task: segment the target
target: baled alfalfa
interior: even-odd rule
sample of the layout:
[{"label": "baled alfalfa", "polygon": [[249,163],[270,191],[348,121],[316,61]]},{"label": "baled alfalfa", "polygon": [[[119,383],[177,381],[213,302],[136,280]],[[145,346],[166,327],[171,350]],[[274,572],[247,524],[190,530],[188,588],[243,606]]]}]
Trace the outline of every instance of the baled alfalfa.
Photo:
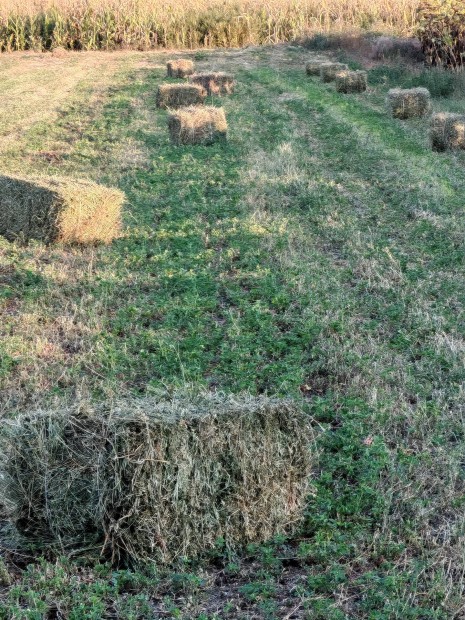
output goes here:
[{"label": "baled alfalfa", "polygon": [[404,89],[397,88],[389,90],[387,97],[387,106],[392,117],[404,120],[411,118],[422,117],[429,113],[431,108],[431,99],[430,92],[425,87],[416,87],[418,88]]},{"label": "baled alfalfa", "polygon": [[202,87],[207,95],[228,95],[233,93],[235,84],[234,77],[230,74],[223,72],[212,72],[208,73],[196,73],[189,77],[189,81]]},{"label": "baled alfalfa", "polygon": [[40,546],[81,549],[100,544],[104,556],[133,563],[150,561],[169,562],[181,557],[195,557],[213,548],[219,538],[233,551],[251,543],[261,543],[278,534],[292,532],[302,519],[313,461],[309,420],[296,403],[291,400],[213,395],[186,399],[175,397],[168,402],[160,402],[153,398],[123,401],[112,406],[103,404],[83,412],[78,406],[66,410],[25,414],[3,426],[0,477],[12,520],[23,537]]},{"label": "baled alfalfa", "polygon": [[327,63],[328,61],[318,59],[314,59],[307,62],[305,66],[306,74],[312,76],[320,76],[321,67],[322,65]]},{"label": "baled alfalfa", "polygon": [[121,213],[125,195],[117,189],[103,186],[87,181],[81,181],[72,179],[47,177],[27,179],[13,176],[0,176],[0,235],[12,241],[18,240],[27,241],[34,239],[49,243],[53,242],[85,244],[90,243],[108,243],[120,234],[121,227]]},{"label": "baled alfalfa", "polygon": [[162,109],[171,108],[176,108],[202,104],[206,97],[206,95],[200,86],[193,84],[163,84],[158,87],[156,102],[157,107]]},{"label": "baled alfalfa", "polygon": [[367,71],[356,70],[358,71],[342,71],[337,73],[335,83],[336,90],[341,93],[359,93],[367,91]]},{"label": "baled alfalfa", "polygon": [[438,151],[444,151],[448,149],[465,149],[465,114],[443,113],[437,113],[432,116],[430,128],[430,137],[433,150]]},{"label": "baled alfalfa", "polygon": [[333,62],[324,62],[320,67],[320,76],[323,82],[331,82],[336,80],[336,76],[339,72],[348,70],[348,65],[343,63]]},{"label": "baled alfalfa", "polygon": [[203,106],[199,107],[192,106],[185,108],[181,108],[170,113],[168,117],[168,125],[171,141],[177,145],[208,145],[217,142],[225,141],[227,137],[227,123],[224,109],[211,106]]},{"label": "baled alfalfa", "polygon": [[167,76],[174,78],[186,78],[194,73],[194,64],[192,60],[184,59],[180,59],[176,60],[172,60],[167,62]]}]

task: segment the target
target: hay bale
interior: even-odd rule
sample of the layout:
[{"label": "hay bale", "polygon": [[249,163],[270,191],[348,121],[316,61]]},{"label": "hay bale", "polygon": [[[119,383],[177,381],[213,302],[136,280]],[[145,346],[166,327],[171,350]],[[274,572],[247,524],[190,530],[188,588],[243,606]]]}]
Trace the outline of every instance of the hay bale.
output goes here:
[{"label": "hay bale", "polygon": [[209,106],[201,107],[192,107],[183,108],[171,113],[168,118],[168,126],[171,139],[174,144],[181,145],[208,145],[220,141],[225,141],[227,137],[227,124],[224,109]]},{"label": "hay bale", "polygon": [[211,72],[209,73],[197,73],[192,75],[189,79],[190,82],[197,84],[202,87],[207,95],[228,95],[233,93],[235,84],[234,81],[234,77],[230,74],[222,72]]},{"label": "hay bale", "polygon": [[194,65],[193,61],[185,59],[181,59],[177,60],[172,60],[167,62],[167,76],[174,78],[186,78],[194,73]]},{"label": "hay bale", "polygon": [[327,63],[327,61],[320,60],[316,59],[307,62],[305,67],[307,75],[316,76],[320,76],[321,67],[322,65]]},{"label": "hay bale", "polygon": [[444,151],[448,149],[465,149],[465,115],[452,113],[437,113],[432,116],[430,130],[430,137],[433,150],[438,151]]},{"label": "hay bale", "polygon": [[366,71],[358,71],[342,71],[336,74],[335,86],[337,91],[343,93],[358,93],[365,92],[367,88],[367,84],[368,76]]},{"label": "hay bale", "polygon": [[90,182],[59,178],[46,178],[26,179],[9,176],[0,176],[0,234],[11,241],[37,239],[45,242],[80,243],[108,243],[119,234],[121,227],[121,212],[125,194],[114,188],[109,188]]},{"label": "hay bale", "polygon": [[390,89],[387,96],[387,105],[392,117],[404,120],[409,118],[422,117],[429,113],[431,106],[431,97],[428,89],[421,87],[407,89]]},{"label": "hay bale", "polygon": [[187,400],[178,396],[167,402],[159,402],[152,398],[121,402],[112,407],[101,405],[86,413],[79,409],[48,412],[39,411],[23,415],[14,421],[5,423],[2,432],[2,492],[9,502],[11,518],[22,535],[39,546],[52,545],[77,549],[99,542],[108,556],[133,562],[152,560],[168,562],[182,556],[195,557],[214,547],[220,537],[231,551],[252,542],[260,543],[278,534],[293,531],[302,518],[312,464],[309,421],[296,404],[288,400],[213,395]]},{"label": "hay bale", "polygon": [[342,71],[348,70],[348,66],[344,63],[330,62],[326,62],[321,64],[320,69],[320,76],[323,82],[330,82],[335,81],[336,75]]},{"label": "hay bale", "polygon": [[157,107],[163,109],[185,107],[193,105],[202,104],[206,97],[206,95],[200,86],[193,84],[163,84],[158,87],[156,103]]}]

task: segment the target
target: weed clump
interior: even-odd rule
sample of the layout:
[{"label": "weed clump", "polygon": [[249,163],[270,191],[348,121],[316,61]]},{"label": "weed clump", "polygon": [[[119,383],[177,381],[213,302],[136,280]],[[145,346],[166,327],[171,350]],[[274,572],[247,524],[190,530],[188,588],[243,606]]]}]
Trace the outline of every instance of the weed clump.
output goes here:
[{"label": "weed clump", "polygon": [[430,130],[430,137],[433,150],[441,152],[450,149],[465,149],[465,115],[452,113],[437,113],[432,116]]},{"label": "weed clump", "polygon": [[428,89],[421,87],[408,89],[393,89],[389,90],[387,98],[387,105],[392,117],[404,120],[409,118],[422,117],[429,113],[431,106],[431,96]]},{"label": "weed clump", "polygon": [[207,145],[217,142],[225,141],[227,137],[227,123],[224,109],[210,106],[200,107],[189,106],[191,107],[182,108],[170,114],[168,118],[168,126],[171,139],[174,144],[181,145]]},{"label": "weed clump", "polygon": [[359,93],[367,91],[367,72],[358,70],[356,71],[344,71],[337,73],[335,82],[336,90],[342,93]]},{"label": "weed clump", "polygon": [[331,62],[326,62],[321,65],[320,70],[320,76],[323,82],[330,82],[335,81],[337,74],[342,71],[346,71],[349,69],[347,65],[343,63]]},{"label": "weed clump", "polygon": [[117,189],[105,187],[91,182],[59,178],[47,178],[26,179],[10,176],[0,176],[0,234],[11,241],[18,240],[28,241],[34,239],[46,242],[77,243],[82,244],[103,242],[108,244],[119,234],[121,227],[121,212],[124,201],[124,194]]},{"label": "weed clump", "polygon": [[222,72],[212,72],[210,73],[196,73],[189,78],[189,81],[202,87],[206,94],[210,96],[213,95],[228,95],[234,93],[234,77],[230,74]]},{"label": "weed clump", "polygon": [[156,102],[157,107],[162,109],[171,108],[188,107],[186,106],[202,104],[205,100],[206,96],[203,90],[200,86],[193,84],[163,84],[158,87]]},{"label": "weed clump", "polygon": [[177,60],[167,61],[167,76],[174,78],[186,78],[194,73],[194,65],[193,61],[186,59],[181,59]]},{"label": "weed clump", "polygon": [[10,515],[21,535],[42,547],[46,545],[77,549],[99,543],[109,557],[134,562],[150,560],[169,562],[179,557],[194,557],[212,548],[220,537],[231,550],[249,543],[264,541],[277,534],[293,530],[302,518],[313,460],[310,449],[311,432],[308,420],[296,404],[288,400],[214,395],[187,399],[176,397],[168,402],[145,399],[121,402],[111,407],[104,405],[85,411],[79,406],[63,411],[38,411],[23,415],[6,425],[2,432],[3,448],[2,484],[10,507]]}]

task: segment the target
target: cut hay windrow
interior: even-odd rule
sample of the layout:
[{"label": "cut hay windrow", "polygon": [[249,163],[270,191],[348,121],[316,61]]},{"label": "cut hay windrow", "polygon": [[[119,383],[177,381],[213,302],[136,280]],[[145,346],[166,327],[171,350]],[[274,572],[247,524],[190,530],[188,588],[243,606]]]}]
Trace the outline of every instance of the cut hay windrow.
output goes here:
[{"label": "cut hay windrow", "polygon": [[108,243],[120,234],[121,227],[121,213],[125,195],[117,189],[105,187],[91,182],[59,178],[39,178],[27,179],[11,176],[0,176],[0,234],[11,241],[17,240],[28,241],[34,238],[48,243],[53,242],[86,244],[91,243]]},{"label": "cut hay windrow", "polygon": [[156,102],[157,107],[162,109],[171,108],[187,107],[193,105],[197,105],[201,104],[205,101],[206,95],[202,87],[195,84],[163,84],[158,87]]},{"label": "cut hay windrow", "polygon": [[316,76],[320,76],[321,71],[321,67],[322,65],[327,63],[329,61],[325,60],[322,60],[317,59],[309,61],[305,64],[305,68],[307,75]]},{"label": "cut hay windrow", "polygon": [[190,76],[189,81],[192,83],[197,84],[203,88],[207,95],[228,95],[233,93],[235,84],[234,77],[230,74],[222,72],[213,72],[209,73],[197,73]]},{"label": "cut hay windrow", "polygon": [[431,120],[430,133],[431,144],[434,151],[444,151],[448,149],[465,149],[465,114],[445,113],[441,112],[433,115]]},{"label": "cut hay windrow", "polygon": [[181,59],[177,60],[172,60],[167,62],[167,76],[174,78],[186,78],[194,73],[194,65],[193,61],[186,59]]},{"label": "cut hay windrow", "polygon": [[321,64],[320,69],[320,76],[323,82],[330,82],[335,81],[336,77],[339,72],[348,70],[348,65],[343,63],[331,62],[326,62]]},{"label": "cut hay windrow", "polygon": [[120,402],[111,407],[104,405],[86,410],[79,406],[61,411],[37,411],[22,415],[2,428],[2,463],[0,471],[3,497],[7,497],[11,518],[20,535],[41,548],[50,545],[60,549],[80,549],[100,544],[106,557],[132,562],[151,561],[170,562],[181,557],[195,557],[213,548],[219,538],[232,550],[295,530],[302,518],[313,460],[309,420],[296,404],[290,400],[212,395],[187,400],[175,397],[168,402],[146,399]]},{"label": "cut hay windrow", "polygon": [[349,94],[350,93],[359,93],[367,91],[367,83],[368,77],[366,71],[356,70],[358,71],[342,71],[336,74],[335,87],[338,92]]},{"label": "cut hay windrow", "polygon": [[192,107],[182,108],[169,114],[168,121],[168,126],[171,139],[174,144],[179,145],[208,145],[217,142],[221,142],[227,140],[227,123],[224,109],[210,106]]},{"label": "cut hay windrow", "polygon": [[423,117],[429,113],[431,108],[431,97],[428,89],[421,87],[407,89],[390,89],[387,96],[387,106],[392,117],[404,120],[411,118]]}]

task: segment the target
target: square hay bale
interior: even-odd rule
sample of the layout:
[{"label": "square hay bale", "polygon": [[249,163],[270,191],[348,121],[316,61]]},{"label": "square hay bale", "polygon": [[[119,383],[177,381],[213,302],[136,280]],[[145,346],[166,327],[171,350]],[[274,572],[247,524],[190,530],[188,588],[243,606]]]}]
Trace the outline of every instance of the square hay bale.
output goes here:
[{"label": "square hay bale", "polygon": [[207,95],[228,95],[233,93],[235,84],[234,81],[234,77],[230,74],[222,72],[212,72],[210,73],[197,73],[192,75],[189,79],[190,82],[200,85],[204,90]]},{"label": "square hay bale", "polygon": [[331,62],[324,62],[320,67],[320,76],[323,82],[330,82],[335,81],[336,75],[342,71],[347,71],[349,66],[343,63]]},{"label": "square hay bale", "polygon": [[397,88],[389,90],[387,97],[387,105],[392,117],[404,120],[411,118],[422,117],[429,113],[431,106],[431,99],[430,92],[425,87],[416,87],[418,88],[404,89]]},{"label": "square hay bale", "polygon": [[430,130],[430,137],[433,150],[438,151],[444,151],[448,149],[465,149],[465,115],[452,113],[437,113],[432,116]]},{"label": "square hay bale", "polygon": [[365,92],[367,89],[368,76],[366,71],[344,71],[337,73],[335,82],[336,90],[342,93],[358,93]]},{"label": "square hay bale", "polygon": [[11,241],[19,240],[26,241],[36,239],[49,243],[53,242],[86,244],[91,243],[109,243],[120,234],[121,227],[121,213],[125,195],[116,188],[109,188],[90,182],[59,178],[45,178],[27,179],[10,176],[0,176],[0,234]]},{"label": "square hay bale", "polygon": [[102,404],[87,412],[78,406],[64,411],[35,411],[4,424],[2,431],[2,460],[0,476],[12,519],[21,535],[38,546],[79,549],[98,543],[112,560],[170,562],[180,557],[195,557],[213,548],[220,537],[231,551],[252,542],[263,542],[278,534],[293,532],[302,519],[313,461],[309,420],[296,404],[290,400],[213,395],[193,398],[176,397],[166,403],[152,398],[121,402],[111,407]]},{"label": "square hay bale", "polygon": [[184,107],[201,104],[205,101],[206,95],[200,86],[193,84],[163,84],[158,87],[156,103],[157,107],[163,109]]},{"label": "square hay bale", "polygon": [[318,59],[314,59],[307,62],[305,66],[306,71],[307,75],[316,76],[320,76],[321,68],[322,65],[327,63],[327,61]]},{"label": "square hay bale", "polygon": [[194,65],[193,61],[186,59],[181,59],[177,60],[172,60],[167,62],[167,76],[174,78],[186,78],[194,73]]},{"label": "square hay bale", "polygon": [[220,141],[225,141],[227,137],[227,124],[224,109],[210,106],[181,108],[171,113],[168,118],[168,124],[170,136],[173,143],[179,145],[208,145]]}]

